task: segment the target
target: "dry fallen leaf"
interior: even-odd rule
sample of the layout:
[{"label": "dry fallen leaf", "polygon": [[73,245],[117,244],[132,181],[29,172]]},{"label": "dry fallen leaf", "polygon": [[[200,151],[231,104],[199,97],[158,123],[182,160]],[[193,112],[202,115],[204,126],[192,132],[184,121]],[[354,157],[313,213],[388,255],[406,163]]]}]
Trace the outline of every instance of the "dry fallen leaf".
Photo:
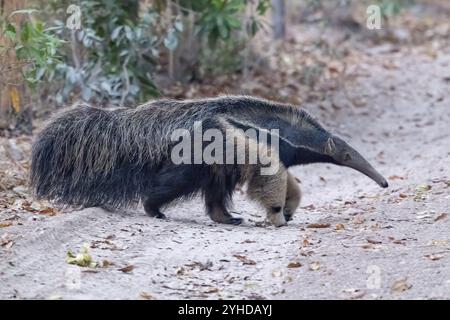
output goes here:
[{"label": "dry fallen leaf", "polygon": [[103,268],[107,268],[111,266],[112,266],[116,265],[114,263],[110,261],[105,259],[104,261],[103,259],[102,266]]},{"label": "dry fallen leaf", "polygon": [[352,221],[355,224],[360,225],[358,224],[362,224],[366,221],[365,220],[364,218],[360,216],[357,216],[353,218]]},{"label": "dry fallen leaf", "polygon": [[10,249],[14,243],[13,240],[7,239],[1,239],[0,242],[0,246],[6,249]]},{"label": "dry fallen leaf", "polygon": [[405,178],[401,176],[395,175],[391,175],[393,176],[389,176],[388,179],[391,180],[404,180]]},{"label": "dry fallen leaf", "polygon": [[302,267],[302,264],[299,262],[292,262],[288,264],[287,268],[297,268]]},{"label": "dry fallen leaf", "polygon": [[12,221],[2,221],[4,222],[0,222],[0,228],[3,228],[8,227],[12,225]]},{"label": "dry fallen leaf", "polygon": [[129,265],[127,266],[126,266],[122,268],[118,269],[118,270],[123,272],[126,273],[130,273],[134,268],[134,266],[133,265]]},{"label": "dry fallen leaf", "polygon": [[320,263],[318,262],[311,262],[309,266],[310,270],[315,271],[320,269],[321,267]]},{"label": "dry fallen leaf", "polygon": [[448,240],[432,240],[429,244],[429,245],[436,246],[448,246],[450,243],[450,241]]},{"label": "dry fallen leaf", "polygon": [[365,295],[365,291],[360,289],[352,288],[347,289],[343,290],[344,294],[345,294],[345,298],[350,299],[357,299],[361,298]]},{"label": "dry fallen leaf", "polygon": [[242,255],[236,255],[238,254],[234,255],[232,255],[244,264],[242,265],[256,265],[256,262],[253,260],[249,259],[246,257]]},{"label": "dry fallen leaf", "polygon": [[440,215],[436,217],[434,221],[437,221],[446,219],[448,216],[449,215],[445,213],[441,213]]},{"label": "dry fallen leaf", "polygon": [[272,272],[272,276],[274,277],[278,277],[277,278],[282,276],[283,274],[282,270],[278,269],[274,269]]},{"label": "dry fallen leaf", "polygon": [[432,254],[426,255],[424,256],[428,258],[428,259],[432,261],[436,261],[441,259],[445,256],[442,254],[436,253],[438,254]]},{"label": "dry fallen leaf", "polygon": [[392,60],[386,60],[383,62],[383,66],[385,69],[392,70],[397,69],[399,68],[397,64]]},{"label": "dry fallen leaf", "polygon": [[327,228],[331,226],[330,223],[312,223],[307,226],[307,228]]},{"label": "dry fallen leaf", "polygon": [[405,278],[406,279],[402,279],[395,282],[391,288],[392,291],[398,293],[403,292],[410,289],[412,286],[411,284],[407,283],[407,279]]},{"label": "dry fallen leaf", "polygon": [[382,242],[382,241],[368,238],[366,239],[368,243],[373,244],[381,244]]},{"label": "dry fallen leaf", "polygon": [[139,296],[143,299],[146,300],[152,300],[155,298],[152,295],[146,292],[141,292]]},{"label": "dry fallen leaf", "polygon": [[421,192],[425,192],[431,190],[431,185],[425,184],[421,184],[417,186],[416,187],[416,191]]},{"label": "dry fallen leaf", "polygon": [[98,266],[98,264],[92,260],[92,258],[89,252],[89,245],[85,243],[78,254],[74,255],[70,250],[67,253],[66,262],[69,264],[73,264],[82,267],[89,267],[94,268]]},{"label": "dry fallen leaf", "polygon": [[340,224],[336,224],[335,229],[336,230],[344,230],[345,228],[344,224],[338,223]]},{"label": "dry fallen leaf", "polygon": [[205,291],[203,291],[203,293],[208,294],[212,293],[216,293],[220,291],[219,290],[218,288],[211,288]]}]

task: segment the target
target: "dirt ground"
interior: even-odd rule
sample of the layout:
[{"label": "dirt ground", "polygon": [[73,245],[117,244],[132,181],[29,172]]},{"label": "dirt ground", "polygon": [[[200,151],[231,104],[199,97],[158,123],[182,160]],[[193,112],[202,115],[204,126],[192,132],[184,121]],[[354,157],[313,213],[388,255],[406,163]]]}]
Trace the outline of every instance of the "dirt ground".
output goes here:
[{"label": "dirt ground", "polygon": [[[206,217],[200,199],[168,209],[166,222],[150,218],[141,210],[113,213],[98,209],[52,214],[34,214],[9,208],[0,212],[1,220],[11,222],[0,229],[0,299],[175,299],[187,298],[202,299],[317,299],[450,299],[450,108],[450,49],[441,50],[433,58],[423,49],[391,50],[390,46],[381,46],[366,51],[359,59],[357,80],[347,87],[347,94],[365,106],[346,106],[332,112],[318,112],[316,105],[306,106],[321,122],[355,146],[390,182],[389,189],[380,189],[374,182],[354,171],[329,165],[317,165],[292,168],[292,172],[302,181],[303,201],[294,218],[287,227],[277,228],[265,225],[263,212],[238,192],[234,202],[234,214],[242,216],[246,222],[240,226],[226,226],[213,223]],[[87,243],[91,257],[99,266],[92,268],[66,264],[67,251],[78,252]]]}]

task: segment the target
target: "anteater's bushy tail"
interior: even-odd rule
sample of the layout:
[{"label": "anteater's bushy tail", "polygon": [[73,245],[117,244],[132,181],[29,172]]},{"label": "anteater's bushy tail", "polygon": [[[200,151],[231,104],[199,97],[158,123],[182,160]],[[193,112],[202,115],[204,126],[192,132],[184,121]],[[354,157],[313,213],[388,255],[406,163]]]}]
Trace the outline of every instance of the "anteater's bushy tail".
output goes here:
[{"label": "anteater's bushy tail", "polygon": [[161,149],[155,150],[155,135],[155,129],[150,125],[142,125],[145,115],[122,109],[112,111],[86,106],[79,106],[62,114],[51,122],[38,136],[33,146],[31,162],[30,185],[38,198],[46,198],[59,203],[77,206],[98,206],[104,204],[114,207],[120,207],[136,204],[147,189],[155,166],[155,153],[161,154]]}]

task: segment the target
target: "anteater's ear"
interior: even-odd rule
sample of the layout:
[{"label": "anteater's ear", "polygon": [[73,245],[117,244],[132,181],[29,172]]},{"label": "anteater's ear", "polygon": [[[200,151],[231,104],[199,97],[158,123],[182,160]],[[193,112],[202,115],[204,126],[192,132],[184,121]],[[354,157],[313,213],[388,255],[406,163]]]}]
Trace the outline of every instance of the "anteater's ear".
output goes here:
[{"label": "anteater's ear", "polygon": [[328,139],[325,145],[324,152],[325,154],[330,156],[334,155],[335,151],[336,151],[336,147],[335,143],[332,138],[328,138]]}]

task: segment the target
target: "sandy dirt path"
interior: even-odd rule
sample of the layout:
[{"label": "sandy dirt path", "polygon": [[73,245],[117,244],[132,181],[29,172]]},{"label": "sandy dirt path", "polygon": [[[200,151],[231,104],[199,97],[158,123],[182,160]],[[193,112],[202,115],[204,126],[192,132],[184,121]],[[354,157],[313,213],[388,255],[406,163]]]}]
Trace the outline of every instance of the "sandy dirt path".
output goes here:
[{"label": "sandy dirt path", "polygon": [[[346,107],[319,120],[349,141],[389,179],[390,189],[381,189],[366,177],[347,169],[324,165],[294,168],[292,172],[300,179],[304,197],[293,221],[286,227],[276,228],[262,224],[264,217],[262,210],[250,203],[238,191],[234,204],[235,215],[241,215],[247,221],[239,227],[214,224],[206,217],[200,199],[169,209],[167,221],[151,219],[140,210],[112,213],[97,208],[48,216],[17,213],[23,224],[0,229],[0,240],[10,239],[12,245],[0,247],[0,298],[129,299],[149,298],[246,299],[339,298],[352,299],[403,298],[450,298],[450,207],[450,52],[446,51],[433,59],[419,53],[404,53],[380,52],[364,58],[358,68],[361,75],[348,90],[353,96],[366,101],[366,106],[358,108]],[[107,260],[110,265],[103,268],[82,268],[65,263],[67,250],[77,252],[85,242],[89,244],[92,257],[97,263]],[[315,224],[324,228],[311,228]]]}]

